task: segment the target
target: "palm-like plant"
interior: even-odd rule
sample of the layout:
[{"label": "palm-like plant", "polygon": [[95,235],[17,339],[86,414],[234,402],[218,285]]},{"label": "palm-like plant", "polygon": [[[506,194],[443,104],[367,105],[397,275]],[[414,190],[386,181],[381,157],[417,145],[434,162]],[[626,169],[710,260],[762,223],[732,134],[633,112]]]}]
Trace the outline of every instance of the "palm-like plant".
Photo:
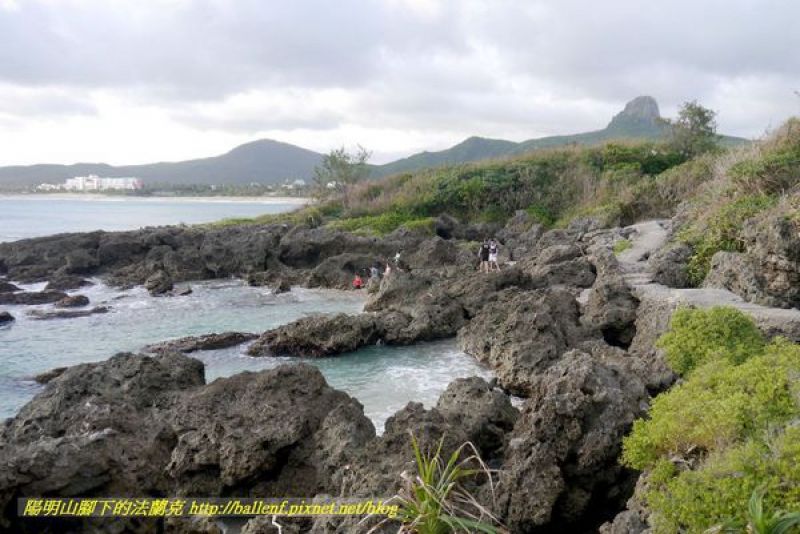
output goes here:
[{"label": "palm-like plant", "polygon": [[739,522],[732,520],[707,530],[707,534],[735,533],[760,534],[786,534],[800,532],[800,512],[775,511],[771,514],[767,513],[764,508],[763,501],[765,493],[765,489],[757,489],[751,495],[748,505],[748,521],[744,526]]},{"label": "palm-like plant", "polygon": [[395,498],[400,505],[399,517],[402,523],[400,533],[429,534],[448,534],[454,532],[478,532],[486,534],[499,534],[505,532],[498,520],[467,491],[460,485],[463,480],[481,474],[486,474],[491,485],[491,474],[488,468],[483,462],[473,444],[465,443],[455,450],[445,462],[442,457],[442,450],[444,438],[440,439],[435,449],[424,453],[412,433],[411,439],[415,457],[417,472],[416,476],[403,473],[404,484],[400,492]]}]

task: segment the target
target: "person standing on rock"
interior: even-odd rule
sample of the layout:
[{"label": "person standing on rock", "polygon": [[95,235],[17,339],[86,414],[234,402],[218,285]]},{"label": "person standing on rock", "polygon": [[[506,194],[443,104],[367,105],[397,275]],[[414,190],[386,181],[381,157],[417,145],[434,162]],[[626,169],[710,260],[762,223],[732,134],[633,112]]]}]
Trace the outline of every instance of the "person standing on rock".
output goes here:
[{"label": "person standing on rock", "polygon": [[485,239],[480,248],[479,252],[480,264],[479,268],[480,272],[489,272],[489,261],[490,251],[489,242]]},{"label": "person standing on rock", "polygon": [[493,238],[489,243],[488,269],[488,271],[500,271],[498,260],[498,251],[499,247],[497,241]]}]

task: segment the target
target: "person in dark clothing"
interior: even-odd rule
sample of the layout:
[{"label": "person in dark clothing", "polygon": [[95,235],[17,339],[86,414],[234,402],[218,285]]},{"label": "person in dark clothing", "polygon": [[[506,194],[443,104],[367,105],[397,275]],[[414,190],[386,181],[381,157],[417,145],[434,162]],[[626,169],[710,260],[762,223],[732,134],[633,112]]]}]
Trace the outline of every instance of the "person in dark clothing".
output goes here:
[{"label": "person in dark clothing", "polygon": [[490,247],[489,242],[485,240],[481,246],[479,250],[480,265],[479,268],[480,272],[489,272],[489,267]]}]

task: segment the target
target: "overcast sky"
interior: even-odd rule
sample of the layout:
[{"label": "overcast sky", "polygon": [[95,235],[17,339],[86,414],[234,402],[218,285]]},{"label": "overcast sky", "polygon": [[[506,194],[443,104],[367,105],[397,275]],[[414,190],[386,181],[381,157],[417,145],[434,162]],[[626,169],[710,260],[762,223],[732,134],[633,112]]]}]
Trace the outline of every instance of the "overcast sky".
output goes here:
[{"label": "overcast sky", "polygon": [[116,164],[185,159],[220,154],[243,142],[266,137],[321,151],[360,144],[372,150],[377,163],[422,150],[440,150],[473,135],[519,140],[602,128],[626,101],[645,93],[657,98],[664,116],[674,115],[680,103],[694,98],[717,111],[721,132],[754,138],[800,110],[800,5],[797,0],[585,0],[0,0],[0,165],[50,162],[103,161]]}]

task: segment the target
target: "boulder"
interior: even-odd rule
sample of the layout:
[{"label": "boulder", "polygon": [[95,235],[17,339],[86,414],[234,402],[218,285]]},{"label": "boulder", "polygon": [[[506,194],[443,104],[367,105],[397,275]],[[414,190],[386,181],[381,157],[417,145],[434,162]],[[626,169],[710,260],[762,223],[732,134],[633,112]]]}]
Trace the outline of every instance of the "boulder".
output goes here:
[{"label": "boulder", "polygon": [[636,419],[646,411],[648,397],[644,385],[615,361],[599,361],[587,354],[574,350],[567,353],[548,369],[531,380],[529,389],[531,396],[525,404],[508,442],[497,487],[499,512],[512,532],[532,532],[547,526],[557,525],[565,531],[583,532],[595,531],[615,510],[619,510],[631,493],[635,474],[624,469],[618,463],[622,440]]},{"label": "boulder", "polygon": [[0,281],[0,293],[4,293],[20,291],[21,289],[17,286],[12,283],[4,281]]},{"label": "boulder", "polygon": [[200,336],[189,336],[177,339],[149,345],[144,347],[143,351],[151,353],[161,353],[176,352],[189,353],[197,351],[222,349],[242,344],[258,337],[257,334],[237,332],[225,332],[221,333],[213,333]]},{"label": "boulder", "polygon": [[627,348],[631,344],[636,332],[635,322],[639,301],[621,276],[608,276],[598,280],[588,293],[588,298],[582,318],[583,323],[592,328],[599,330],[607,343],[611,345]]},{"label": "boulder", "polygon": [[92,283],[78,276],[59,271],[49,280],[45,288],[47,290],[57,290],[64,291],[77,289],[83,287],[92,285]]},{"label": "boulder", "polygon": [[[375,429],[358,402],[328,386],[317,368],[307,365],[284,365],[260,373],[245,372],[204,385],[202,363],[175,353],[150,357],[123,353],[103,362],[73,366],[57,377],[0,429],[0,462],[5,467],[0,474],[0,507],[7,511],[22,496],[80,497],[161,495],[184,496],[248,495],[254,497],[307,496],[338,491],[339,472],[357,460],[357,455],[375,436]],[[13,514],[2,515],[2,528],[16,532],[39,532],[42,525],[21,521]],[[51,532],[90,531],[88,523],[76,523],[64,519],[47,524]],[[139,525],[137,532],[164,531],[163,519],[154,519]],[[117,521],[114,527],[134,532]]]},{"label": "boulder", "polygon": [[364,277],[368,276],[369,269],[379,258],[373,255],[345,253],[327,258],[314,268],[308,276],[307,285],[311,287],[320,287],[340,289],[349,289],[355,274],[359,273]]},{"label": "boulder", "polygon": [[578,305],[572,293],[562,289],[548,289],[527,292],[507,291],[502,299],[483,308],[468,325],[459,331],[458,340],[462,349],[486,364],[494,370],[503,388],[516,394],[526,396],[530,394],[535,376],[548,368],[569,348],[575,346],[585,338],[585,328],[580,324]]},{"label": "boulder", "polygon": [[317,315],[302,318],[263,333],[247,350],[251,356],[285,355],[309,357],[329,356],[352,351],[366,345],[374,344],[380,337],[380,328],[376,317],[370,314],[350,315],[342,313],[331,316]]},{"label": "boulder", "polygon": [[60,291],[47,290],[38,292],[30,292],[0,293],[0,304],[13,305],[36,305],[53,303],[65,298],[67,294]]},{"label": "boulder", "polygon": [[4,325],[9,324],[14,321],[15,321],[15,319],[12,314],[6,311],[0,311],[0,325]]},{"label": "boulder", "polygon": [[476,446],[485,462],[492,463],[496,459],[501,457],[505,442],[505,436],[512,430],[519,415],[518,410],[512,406],[509,397],[498,389],[493,389],[484,379],[477,377],[456,379],[450,383],[439,399],[436,408],[450,423],[463,430],[468,440]]},{"label": "boulder", "polygon": [[190,286],[186,286],[177,290],[176,290],[175,294],[179,296],[187,296],[192,294],[193,292],[192,288]]},{"label": "boulder", "polygon": [[703,283],[703,287],[726,289],[738,295],[747,301],[771,307],[791,307],[791,302],[782,295],[773,295],[769,293],[767,288],[768,284],[762,267],[757,259],[749,255],[740,253],[719,251],[712,257],[709,271]]},{"label": "boulder", "polygon": [[291,291],[291,286],[289,282],[285,278],[281,278],[273,285],[272,290],[273,294],[278,294],[285,293]]},{"label": "boulder", "polygon": [[535,261],[526,260],[522,265],[522,270],[531,278],[533,287],[542,288],[557,286],[567,286],[577,288],[587,288],[592,286],[596,277],[595,267],[587,257],[579,257],[571,260],[544,264],[539,264]]},{"label": "boulder", "polygon": [[156,296],[165,294],[173,289],[173,281],[171,276],[164,270],[159,270],[147,278],[144,283],[144,286],[152,296]]},{"label": "boulder", "polygon": [[62,375],[67,369],[67,367],[57,367],[34,376],[33,379],[36,382],[43,385],[48,383],[54,379]]},{"label": "boulder", "polygon": [[693,253],[692,249],[688,244],[676,242],[667,245],[650,256],[648,261],[649,265],[649,269],[653,275],[653,280],[668,287],[677,288],[683,288],[690,287],[690,282],[687,267],[689,260]]},{"label": "boulder", "polygon": [[58,308],[66,308],[81,307],[89,305],[90,301],[85,295],[69,295],[69,296],[62,298],[53,305]]}]

